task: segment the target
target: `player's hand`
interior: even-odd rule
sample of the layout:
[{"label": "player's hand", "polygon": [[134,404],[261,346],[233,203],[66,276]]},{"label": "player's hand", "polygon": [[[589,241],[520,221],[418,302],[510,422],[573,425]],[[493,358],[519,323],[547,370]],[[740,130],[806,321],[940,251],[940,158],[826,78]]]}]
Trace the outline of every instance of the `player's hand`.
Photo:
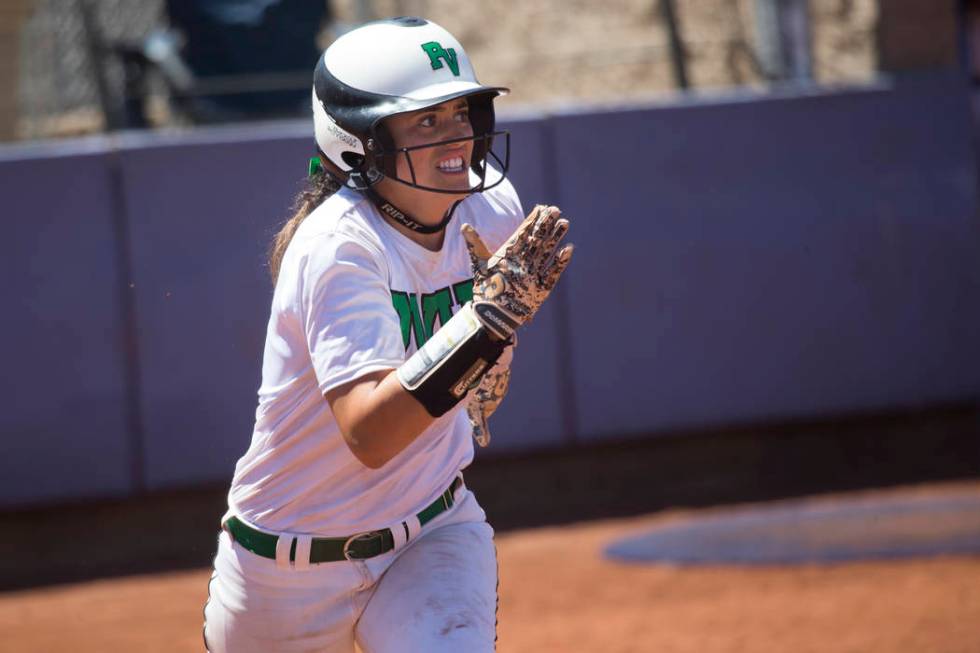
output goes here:
[{"label": "player's hand", "polygon": [[482,323],[499,339],[508,339],[520,325],[530,321],[552,290],[571,259],[573,248],[571,244],[558,248],[570,224],[557,207],[537,205],[512,235],[495,253],[491,253],[474,228],[468,224],[463,224],[461,229],[468,248],[474,273],[473,306]]},{"label": "player's hand", "polygon": [[510,377],[510,367],[513,356],[514,344],[506,348],[498,361],[483,377],[480,383],[469,395],[466,409],[469,420],[473,428],[473,435],[480,447],[485,447],[489,444],[491,436],[488,424],[488,419],[495,411],[503,399],[508,389]]}]

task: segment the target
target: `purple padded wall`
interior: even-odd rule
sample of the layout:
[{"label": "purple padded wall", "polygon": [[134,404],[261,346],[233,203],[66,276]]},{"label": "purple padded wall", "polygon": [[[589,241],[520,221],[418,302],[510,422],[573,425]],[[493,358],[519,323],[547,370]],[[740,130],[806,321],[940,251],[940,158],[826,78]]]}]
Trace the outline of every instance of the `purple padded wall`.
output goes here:
[{"label": "purple padded wall", "polygon": [[579,398],[577,417],[583,437],[592,439],[717,424],[918,405],[976,397],[980,392],[980,241],[976,212],[976,177],[966,93],[958,80],[937,79],[890,90],[868,90],[595,114],[567,114],[555,119],[559,188],[562,205],[576,216],[576,240],[581,243],[564,288],[572,296],[574,378]]},{"label": "purple padded wall", "polygon": [[130,442],[126,411],[124,313],[114,234],[112,182],[103,143],[97,140],[49,147],[8,147],[0,151],[0,186],[5,230],[2,251],[4,273],[0,277],[4,307],[0,356],[5,365],[0,381],[3,409],[0,413],[0,507],[109,495],[124,495],[131,491]]},{"label": "purple padded wall", "polygon": [[[980,395],[980,235],[976,213],[976,177],[966,93],[956,80],[934,79],[896,87],[557,116],[508,121],[514,133],[512,178],[525,204],[557,203],[571,219],[576,258],[552,299],[521,337],[510,394],[491,423],[495,440],[487,455],[680,428],[929,404]],[[311,148],[307,123],[193,131],[182,135],[151,134],[0,151],[0,196],[8,219],[5,339],[4,410],[0,421],[0,506],[226,481],[250,440],[271,286],[264,265],[265,249],[302,182]],[[137,342],[128,358],[125,343],[129,319]]]},{"label": "purple padded wall", "polygon": [[129,220],[139,332],[141,411],[143,420],[146,483],[149,489],[231,479],[235,462],[250,444],[272,285],[265,264],[266,249],[279,224],[287,218],[290,205],[303,180],[311,147],[309,139],[295,127],[258,126],[245,129],[214,129],[181,135],[132,137],[123,147],[127,215]]},{"label": "purple padded wall", "polygon": [[[573,411],[562,391],[561,376],[565,363],[562,358],[561,341],[558,335],[563,307],[560,287],[529,326],[521,330],[513,364],[511,384],[506,398],[490,421],[492,440],[491,447],[479,453],[485,455],[559,445],[571,436],[571,418]],[[549,177],[549,141],[546,122],[539,118],[504,121],[501,127],[511,131],[512,155],[509,176],[520,196],[526,213],[537,203],[557,203]]]}]

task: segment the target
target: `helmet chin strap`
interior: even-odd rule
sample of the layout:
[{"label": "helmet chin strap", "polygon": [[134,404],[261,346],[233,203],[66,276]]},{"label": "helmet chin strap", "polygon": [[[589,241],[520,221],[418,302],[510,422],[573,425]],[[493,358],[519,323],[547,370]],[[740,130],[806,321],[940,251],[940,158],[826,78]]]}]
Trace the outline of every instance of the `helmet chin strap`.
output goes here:
[{"label": "helmet chin strap", "polygon": [[430,226],[421,223],[409,214],[397,207],[377,193],[374,189],[369,187],[362,192],[376,205],[379,210],[400,224],[417,233],[426,234],[432,234],[444,230],[449,223],[456,208],[462,200],[457,200],[449,209],[444,217],[438,224]]}]

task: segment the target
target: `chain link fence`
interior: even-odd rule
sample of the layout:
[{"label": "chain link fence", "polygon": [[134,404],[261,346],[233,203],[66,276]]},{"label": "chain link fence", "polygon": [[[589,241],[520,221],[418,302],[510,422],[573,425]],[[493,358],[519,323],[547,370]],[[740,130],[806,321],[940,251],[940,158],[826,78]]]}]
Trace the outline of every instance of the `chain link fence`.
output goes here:
[{"label": "chain link fence", "polygon": [[[499,105],[506,109],[521,105],[550,106],[579,102],[611,103],[665,96],[676,91],[676,70],[672,67],[670,35],[661,0],[539,0],[529,3],[512,0],[478,3],[451,0],[334,0],[329,3],[331,22],[323,27],[316,45],[321,48],[350,26],[378,17],[413,14],[426,16],[450,30],[464,43],[483,82],[510,86],[514,92]],[[126,83],[126,71],[120,56],[98,56],[93,31],[103,45],[136,46],[167,24],[165,0],[33,0],[33,7],[19,34],[19,73],[16,77],[16,137],[26,140],[99,132],[110,124],[111,98],[125,99],[134,92]],[[756,14],[758,0],[673,0],[689,87],[696,92],[742,86],[764,87],[770,82],[758,59]],[[819,84],[859,83],[874,76],[874,30],[877,17],[876,0],[808,0],[814,81]],[[147,123],[155,127],[188,123],[187,117],[174,110],[170,90],[155,74],[140,89]],[[259,76],[236,79],[235,88],[261,87],[270,80]],[[285,81],[294,85],[309,76],[309,71],[297,71]]]},{"label": "chain link fence", "polygon": [[[162,22],[162,0],[34,0],[34,9],[21,31],[20,75],[17,90],[19,117],[18,132],[21,138],[29,139],[89,133],[103,130],[106,125],[103,102],[100,96],[98,65],[88,29],[94,29],[107,42],[134,43],[143,39]],[[103,61],[104,92],[117,97],[123,92],[123,72],[121,62],[106,57]],[[85,12],[87,8],[92,24],[86,25]]]}]

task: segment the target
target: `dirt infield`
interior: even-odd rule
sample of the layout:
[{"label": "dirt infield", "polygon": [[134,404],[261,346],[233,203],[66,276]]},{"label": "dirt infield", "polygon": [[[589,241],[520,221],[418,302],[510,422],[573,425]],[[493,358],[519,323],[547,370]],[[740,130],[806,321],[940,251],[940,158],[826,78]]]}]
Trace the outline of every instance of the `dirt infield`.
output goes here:
[{"label": "dirt infield", "polygon": [[[925,652],[980,652],[980,557],[969,556],[827,565],[736,567],[684,567],[622,564],[603,559],[601,549],[618,537],[697,513],[693,511],[673,511],[647,516],[501,534],[497,539],[501,573],[499,648],[501,652],[629,651],[718,652]],[[200,629],[209,570],[143,576],[0,594],[0,651],[85,653],[122,650],[146,652],[203,651]],[[942,492],[949,488],[971,487],[980,493],[980,483],[959,483],[887,492]]]}]

